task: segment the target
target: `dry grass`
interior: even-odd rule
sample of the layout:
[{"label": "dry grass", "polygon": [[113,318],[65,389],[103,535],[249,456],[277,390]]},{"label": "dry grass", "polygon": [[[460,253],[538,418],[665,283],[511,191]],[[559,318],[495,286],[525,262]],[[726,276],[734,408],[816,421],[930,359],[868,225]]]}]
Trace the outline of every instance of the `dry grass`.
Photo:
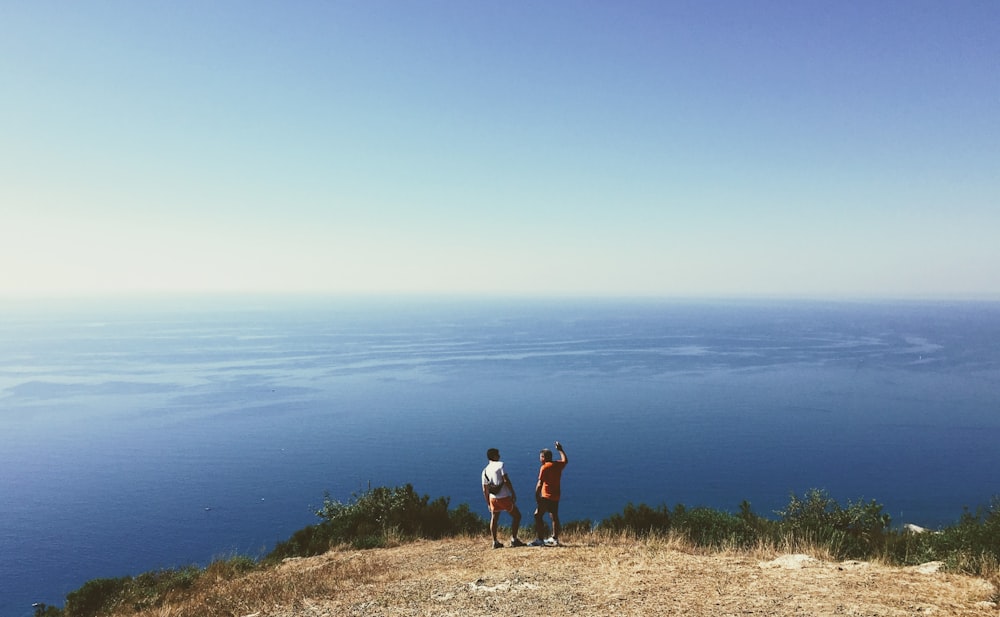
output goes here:
[{"label": "dry grass", "polygon": [[838,615],[871,616],[922,615],[997,615],[997,586],[984,579],[938,572],[935,568],[896,568],[874,563],[826,561],[819,555],[762,546],[750,551],[730,550],[706,554],[675,538],[634,539],[627,536],[585,534],[567,537],[565,547],[492,550],[486,538],[464,538],[419,542],[385,549],[333,551],[318,557],[289,560],[276,569],[256,571],[231,580],[204,575],[189,598],[139,614],[160,617],[308,617],[358,615],[389,616],[442,615],[471,616],[528,615],[764,615],[773,616]]}]

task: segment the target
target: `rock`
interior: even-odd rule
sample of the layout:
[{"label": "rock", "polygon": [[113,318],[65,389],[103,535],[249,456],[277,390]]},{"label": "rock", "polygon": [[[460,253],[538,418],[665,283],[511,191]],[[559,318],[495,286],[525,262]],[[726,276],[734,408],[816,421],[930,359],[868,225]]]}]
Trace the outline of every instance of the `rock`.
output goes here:
[{"label": "rock", "polygon": [[814,567],[820,564],[819,560],[804,554],[794,554],[790,555],[785,555],[781,556],[776,559],[769,562],[763,562],[758,565],[762,568],[773,568],[796,569],[800,569],[808,567]]},{"label": "rock", "polygon": [[907,568],[908,569],[923,574],[933,574],[939,572],[944,565],[944,563],[940,561],[934,561]]}]

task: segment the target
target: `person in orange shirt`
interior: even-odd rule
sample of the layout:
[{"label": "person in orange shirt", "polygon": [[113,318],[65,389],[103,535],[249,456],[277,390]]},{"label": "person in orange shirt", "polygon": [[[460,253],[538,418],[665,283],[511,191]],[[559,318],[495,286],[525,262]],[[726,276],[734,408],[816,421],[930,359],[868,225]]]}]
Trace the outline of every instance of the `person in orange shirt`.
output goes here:
[{"label": "person in orange shirt", "polygon": [[[534,546],[559,546],[560,523],[559,518],[560,483],[562,473],[568,461],[568,457],[559,441],[555,441],[555,447],[561,457],[561,461],[553,461],[553,452],[548,449],[540,450],[539,457],[541,466],[535,492],[536,502],[536,509],[534,513],[536,532],[536,539],[529,545]],[[541,539],[545,532],[545,525],[543,519],[546,512],[550,515],[552,526],[552,535],[546,540]]]}]

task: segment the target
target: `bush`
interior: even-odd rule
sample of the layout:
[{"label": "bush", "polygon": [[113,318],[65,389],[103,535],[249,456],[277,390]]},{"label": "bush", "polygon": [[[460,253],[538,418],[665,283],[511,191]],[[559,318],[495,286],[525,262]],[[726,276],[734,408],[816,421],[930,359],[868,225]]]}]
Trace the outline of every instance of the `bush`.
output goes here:
[{"label": "bush", "polygon": [[100,614],[113,606],[120,599],[121,594],[130,578],[99,578],[88,581],[79,589],[69,593],[66,597],[66,602],[64,611],[67,617],[90,617]]},{"label": "bush", "polygon": [[[749,502],[743,500],[737,514],[705,507],[689,509],[678,503],[671,512],[664,504],[654,508],[644,504],[628,504],[620,514],[615,514],[601,521],[600,528],[612,532],[624,532],[644,536],[672,531],[682,535],[695,545],[714,548],[729,547],[747,548],[763,543],[801,542],[823,546],[836,556],[856,558],[886,555],[890,542],[898,542],[903,536],[889,532],[890,517],[882,512],[882,506],[875,502],[850,502],[845,509],[821,490],[813,489],[800,498],[793,493],[788,507],[779,513],[781,521],[768,520],[753,513]],[[1000,513],[996,523],[1000,531]],[[909,550],[900,544],[899,550]]]},{"label": "bush", "polygon": [[847,508],[843,508],[824,491],[819,489],[811,489],[801,498],[792,493],[789,504],[785,510],[777,512],[781,518],[781,529],[785,537],[825,546],[832,555],[842,558],[861,558],[884,553],[889,534],[890,516],[882,511],[882,506],[873,500],[869,502],[849,502]]},{"label": "bush", "polygon": [[273,551],[265,557],[265,562],[272,562],[291,557],[307,557],[322,554],[329,550],[334,542],[332,527],[328,522],[315,525],[308,526],[293,533],[289,539],[278,543]]},{"label": "bush", "polygon": [[671,524],[671,514],[664,504],[654,508],[642,503],[637,506],[630,502],[625,507],[621,514],[615,514],[603,520],[600,524],[601,529],[613,532],[622,532],[633,533],[639,536],[647,536],[653,534],[661,534],[669,531]]},{"label": "bush", "polygon": [[486,522],[463,504],[449,511],[449,498],[440,497],[432,501],[427,495],[421,496],[414,491],[411,484],[399,487],[376,487],[355,495],[346,503],[335,500],[326,493],[322,507],[315,513],[324,521],[295,533],[288,541],[279,544],[267,559],[272,560],[296,556],[310,556],[320,554],[339,544],[348,544],[355,548],[376,548],[384,546],[393,538],[424,538],[433,539],[467,533],[483,533],[487,528]]},{"label": "bush", "polygon": [[712,547],[735,546],[744,547],[753,545],[768,528],[767,521],[753,514],[748,502],[744,501],[739,515],[703,507],[689,509],[678,503],[671,512],[664,504],[654,508],[644,504],[627,504],[622,513],[613,515],[601,521],[600,528],[607,531],[631,533],[640,536],[664,534],[672,530],[682,534],[695,545]]},{"label": "bush", "polygon": [[688,511],[681,508],[675,509],[673,524],[674,529],[682,532],[690,541],[699,546],[715,547],[734,546],[742,547],[752,545],[756,539],[756,535],[753,529],[741,517],[725,512],[708,508],[700,507]]},{"label": "bush", "polygon": [[202,574],[202,570],[195,566],[190,566],[178,569],[168,569],[140,574],[136,577],[107,578],[95,579],[87,582],[79,589],[67,595],[64,612],[67,617],[90,617],[108,612],[119,607],[127,607],[134,610],[158,606],[173,592],[190,588]]},{"label": "bush", "polygon": [[[480,534],[488,530],[488,525],[480,515],[472,512],[468,504],[463,503],[458,506],[449,512],[450,529],[449,533],[452,535],[471,535]],[[590,521],[586,521],[589,530]]]},{"label": "bush", "polygon": [[966,509],[957,524],[934,533],[920,534],[919,539],[923,552],[935,555],[935,559],[944,561],[950,570],[982,575],[994,573],[1000,568],[1000,497],[994,496],[989,506],[978,508],[974,513]]}]

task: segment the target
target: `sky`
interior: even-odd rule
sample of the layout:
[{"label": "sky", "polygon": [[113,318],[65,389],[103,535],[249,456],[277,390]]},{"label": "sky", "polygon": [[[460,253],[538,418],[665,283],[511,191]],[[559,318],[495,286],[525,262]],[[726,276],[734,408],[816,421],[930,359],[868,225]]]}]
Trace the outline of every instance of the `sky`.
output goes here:
[{"label": "sky", "polygon": [[704,297],[722,296],[1000,298],[1000,1],[771,1],[346,1],[112,0],[69,2],[0,0],[0,296],[202,293],[464,294]]}]

